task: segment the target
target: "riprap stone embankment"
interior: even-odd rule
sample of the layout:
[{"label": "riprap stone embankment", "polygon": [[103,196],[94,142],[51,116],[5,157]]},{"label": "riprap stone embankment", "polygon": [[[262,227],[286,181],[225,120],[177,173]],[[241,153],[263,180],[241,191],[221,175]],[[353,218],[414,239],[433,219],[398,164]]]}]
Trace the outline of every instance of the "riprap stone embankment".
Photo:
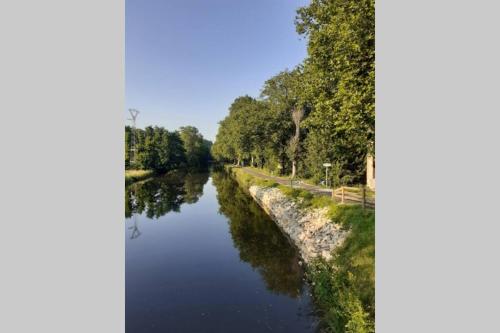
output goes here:
[{"label": "riprap stone embankment", "polygon": [[308,262],[317,257],[330,258],[332,251],[339,247],[347,237],[348,231],[342,229],[340,225],[332,222],[328,216],[328,208],[301,208],[298,203],[285,195],[277,188],[271,187],[262,187],[253,185],[249,189],[250,194],[256,201],[270,216],[298,248],[304,260]]}]

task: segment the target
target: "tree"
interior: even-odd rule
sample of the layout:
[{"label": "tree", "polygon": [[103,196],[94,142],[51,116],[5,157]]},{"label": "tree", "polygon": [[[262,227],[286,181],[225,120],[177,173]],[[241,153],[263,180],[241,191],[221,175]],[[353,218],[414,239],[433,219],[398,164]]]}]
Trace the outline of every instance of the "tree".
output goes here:
[{"label": "tree", "polygon": [[288,153],[289,157],[292,162],[292,171],[291,178],[294,178],[296,173],[296,162],[299,157],[300,149],[300,124],[304,116],[304,109],[299,107],[295,107],[292,112],[292,119],[294,123],[295,127],[295,135],[291,138],[289,142]]},{"label": "tree", "polygon": [[284,172],[320,180],[324,171],[322,166],[325,161],[335,165],[335,178],[343,183],[365,181],[365,159],[375,140],[375,114],[374,77],[375,73],[374,32],[374,0],[312,0],[310,5],[298,9],[295,23],[298,33],[308,38],[308,55],[302,64],[291,70],[285,70],[265,81],[259,100],[246,96],[236,98],[230,108],[228,116],[221,122],[212,151],[216,158],[240,165],[246,162],[273,170],[279,167]]},{"label": "tree", "polygon": [[219,126],[215,141],[211,148],[211,153],[214,158],[218,160],[227,162],[230,161],[234,162],[236,154],[234,147],[229,140],[232,138],[232,135],[229,123],[230,121],[227,116],[225,119],[219,122]]},{"label": "tree", "polygon": [[138,153],[137,158],[138,164],[143,169],[157,170],[158,162],[158,151],[155,142],[154,134],[155,130],[152,126],[145,127],[144,136],[144,143]]},{"label": "tree", "polygon": [[[288,169],[285,162],[287,158],[291,162],[292,176],[295,176],[300,147],[300,122],[308,110],[308,104],[306,96],[304,93],[304,79],[302,66],[298,66],[292,71],[285,70],[265,82],[264,87],[261,93],[261,97],[268,103],[271,114],[272,124],[270,131],[270,137],[272,144],[271,150],[280,163],[284,170]],[[293,128],[295,124],[295,135]]]},{"label": "tree", "polygon": [[188,166],[194,168],[199,168],[202,166],[207,164],[209,157],[209,153],[207,153],[207,143],[199,132],[197,128],[192,126],[184,126],[179,129],[179,134],[184,146],[186,153],[186,158]]},{"label": "tree", "polygon": [[[309,169],[317,176],[322,162],[326,160],[337,161],[343,165],[343,172],[360,180],[364,179],[365,159],[369,143],[374,141],[375,129],[375,86],[374,82],[375,72],[375,35],[374,0],[351,1],[347,0],[312,0],[311,4],[298,10],[296,21],[297,32],[308,37],[308,53],[304,70],[311,78],[308,91],[312,104],[312,111],[304,124],[308,131],[307,145],[308,157],[306,162]],[[322,155],[323,161],[313,157]]]},{"label": "tree", "polygon": [[180,136],[177,132],[167,132],[168,141],[167,145],[168,155],[168,159],[166,163],[166,170],[172,170],[181,168],[186,165],[186,156],[185,149],[183,145],[183,142]]},{"label": "tree", "polygon": [[212,151],[217,158],[229,161],[233,161],[238,165],[244,164],[245,160],[251,159],[262,151],[257,147],[262,143],[263,136],[259,114],[262,110],[261,105],[258,101],[249,96],[242,96],[235,99],[229,109],[229,115],[219,123],[220,125]]}]

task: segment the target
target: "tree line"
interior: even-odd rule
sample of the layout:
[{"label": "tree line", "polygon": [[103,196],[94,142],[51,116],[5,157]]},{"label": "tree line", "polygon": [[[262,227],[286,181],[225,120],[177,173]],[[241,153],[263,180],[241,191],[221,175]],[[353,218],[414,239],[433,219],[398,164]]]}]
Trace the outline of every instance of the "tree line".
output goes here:
[{"label": "tree line", "polygon": [[215,159],[240,165],[251,165],[269,169],[278,173],[296,175],[318,181],[324,178],[324,162],[332,163],[332,179],[338,183],[364,182],[365,177],[367,153],[374,154],[375,130],[375,37],[374,0],[312,0],[310,5],[298,9],[295,24],[298,34],[306,38],[308,55],[304,61],[291,71],[287,69],[270,78],[264,83],[259,97],[243,96],[237,97],[230,107],[228,116],[221,121],[212,151]]},{"label": "tree line", "polygon": [[[126,169],[136,169],[153,170],[157,172],[164,172],[177,169],[184,168],[194,169],[203,167],[207,165],[211,159],[211,141],[204,139],[202,135],[195,126],[185,126],[176,131],[169,131],[162,127],[154,126],[149,126],[144,129],[134,129],[129,126],[125,126],[125,165]],[[132,140],[136,142],[132,151]]]}]

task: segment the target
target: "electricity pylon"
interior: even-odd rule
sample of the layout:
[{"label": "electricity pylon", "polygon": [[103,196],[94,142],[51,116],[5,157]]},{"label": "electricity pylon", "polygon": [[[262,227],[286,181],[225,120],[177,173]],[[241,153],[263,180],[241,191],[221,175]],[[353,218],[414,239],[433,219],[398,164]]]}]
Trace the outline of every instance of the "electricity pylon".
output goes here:
[{"label": "electricity pylon", "polygon": [[[134,109],[130,108],[129,112],[132,118],[128,118],[128,120],[132,121],[131,141],[130,150],[130,165],[135,167],[136,157],[136,150],[137,152],[136,143],[136,139],[135,135],[136,129],[136,119],[138,114],[140,113],[139,110]],[[138,228],[137,221],[137,215],[135,211],[136,202],[136,198],[134,198],[133,209],[133,215],[134,225],[128,229],[132,229],[132,234],[130,238],[133,239],[139,237],[141,233]],[[136,190],[134,190],[134,196],[136,196]]]},{"label": "electricity pylon", "polygon": [[136,129],[136,120],[137,116],[140,112],[138,110],[134,109],[129,109],[132,118],[127,119],[132,121],[132,123],[131,142],[130,149],[130,165],[133,166],[135,165],[136,149],[135,133]]},{"label": "electricity pylon", "polygon": [[134,239],[140,236],[141,234],[140,230],[138,229],[137,220],[137,215],[135,212],[133,215],[134,225],[128,228],[132,230],[132,233],[130,239]]},{"label": "electricity pylon", "polygon": [[133,185],[130,186],[134,186],[133,190],[133,194],[131,198],[131,209],[132,213],[133,225],[127,229],[132,230],[132,235],[131,233],[130,239],[134,239],[140,236],[142,234],[141,233],[138,227],[138,222],[137,217],[138,219],[137,208],[137,187]]}]

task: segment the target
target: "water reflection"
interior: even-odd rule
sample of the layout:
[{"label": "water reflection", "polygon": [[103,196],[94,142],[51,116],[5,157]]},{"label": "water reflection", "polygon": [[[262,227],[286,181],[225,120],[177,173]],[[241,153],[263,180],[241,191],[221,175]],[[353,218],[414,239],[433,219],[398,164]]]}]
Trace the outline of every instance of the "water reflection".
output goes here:
[{"label": "water reflection", "polygon": [[128,228],[132,230],[132,232],[130,238],[130,239],[134,239],[140,236],[141,234],[140,229],[139,231],[137,221],[137,217],[134,213],[133,221],[134,220],[134,225]]},{"label": "water reflection", "polygon": [[303,271],[299,263],[299,256],[297,251],[289,242],[276,225],[254,201],[238,185],[226,172],[212,172],[213,183],[216,188],[220,212],[228,218],[230,226],[230,232],[235,246],[239,251],[240,259],[250,264],[254,269],[258,271],[264,280],[268,289],[274,293],[285,294],[294,298],[298,297],[302,294],[303,278]]},{"label": "water reflection", "polygon": [[179,212],[182,204],[185,203],[191,204],[196,203],[203,194],[203,186],[208,181],[209,173],[187,173],[175,172],[167,175],[143,182],[133,184],[126,188],[125,203],[125,217],[128,218],[135,214],[144,214],[151,219],[157,219],[172,211]]},{"label": "water reflection", "polygon": [[150,333],[171,332],[237,332],[241,333],[272,332],[299,333],[316,331],[317,323],[307,285],[303,285],[303,275],[297,252],[277,227],[252,199],[222,170],[202,173],[177,173],[133,184],[125,190],[126,262],[126,331]]}]

